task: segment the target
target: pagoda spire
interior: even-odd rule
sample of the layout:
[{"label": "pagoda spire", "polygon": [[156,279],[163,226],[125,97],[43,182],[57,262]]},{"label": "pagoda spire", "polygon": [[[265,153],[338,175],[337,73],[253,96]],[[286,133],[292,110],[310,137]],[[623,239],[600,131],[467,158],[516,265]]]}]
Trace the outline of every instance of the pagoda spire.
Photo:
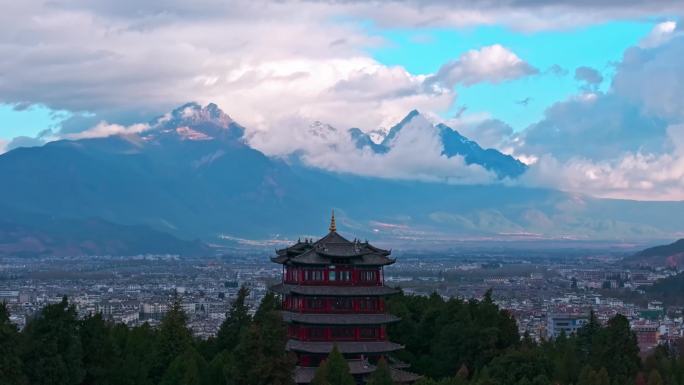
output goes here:
[{"label": "pagoda spire", "polygon": [[333,208],[332,212],[330,225],[329,230],[331,232],[335,232],[336,230],[336,224],[334,210]]}]

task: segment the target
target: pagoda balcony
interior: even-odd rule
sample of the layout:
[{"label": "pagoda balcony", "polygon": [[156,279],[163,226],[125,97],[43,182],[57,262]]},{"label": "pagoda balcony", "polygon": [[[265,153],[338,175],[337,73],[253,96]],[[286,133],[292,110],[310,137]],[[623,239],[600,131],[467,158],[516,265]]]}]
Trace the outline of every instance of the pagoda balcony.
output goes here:
[{"label": "pagoda balcony", "polygon": [[340,286],[308,285],[278,284],[269,288],[278,294],[287,295],[294,294],[308,296],[353,296],[357,297],[372,296],[386,296],[401,293],[398,289],[391,288],[383,285],[377,286]]},{"label": "pagoda balcony", "polygon": [[301,267],[289,266],[284,268],[283,283],[289,284],[308,285],[343,286],[382,286],[384,282],[383,268],[359,268],[355,267],[351,268],[343,265],[334,265],[325,267]]},{"label": "pagoda balcony", "polygon": [[335,314],[377,314],[384,313],[385,309],[385,300],[381,297],[314,297],[294,295],[285,295],[282,302],[282,309],[296,313],[312,313]]},{"label": "pagoda balcony", "polygon": [[346,314],[313,314],[284,311],[281,312],[284,322],[288,323],[312,325],[379,325],[399,322],[400,318],[390,314],[381,313],[367,314],[362,313]]},{"label": "pagoda balcony", "polygon": [[288,337],[301,341],[385,341],[387,337],[385,325],[340,326],[316,326],[291,324],[288,328]]},{"label": "pagoda balcony", "polygon": [[338,350],[343,354],[363,354],[386,353],[396,351],[404,348],[402,345],[387,341],[303,341],[290,339],[285,346],[288,351],[328,355],[332,350],[333,346],[337,346]]}]

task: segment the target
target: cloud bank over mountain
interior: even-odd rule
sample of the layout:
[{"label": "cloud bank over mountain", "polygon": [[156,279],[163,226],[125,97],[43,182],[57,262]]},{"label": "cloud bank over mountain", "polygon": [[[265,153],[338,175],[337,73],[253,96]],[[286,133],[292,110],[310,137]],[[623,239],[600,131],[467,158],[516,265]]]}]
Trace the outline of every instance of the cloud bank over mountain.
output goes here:
[{"label": "cloud bank over mountain", "polygon": [[[35,137],[21,136],[0,143],[0,149],[37,145],[49,140],[90,138],[118,134],[139,134],[149,129],[148,118],[193,99],[204,105],[214,101],[245,127],[248,143],[270,156],[285,157],[295,154],[306,164],[328,170],[370,176],[462,183],[503,183],[497,175],[458,156],[443,156],[443,144],[433,123],[441,121],[486,148],[498,149],[530,165],[522,177],[506,183],[557,188],[599,196],[653,200],[684,200],[684,152],[682,142],[684,114],[684,38],[674,16],[684,14],[680,1],[489,1],[289,2],[270,1],[196,2],[169,1],[162,4],[127,1],[28,1],[15,4],[0,15],[0,43],[5,60],[0,61],[0,103],[18,106],[43,105],[51,109],[70,111],[71,116],[56,127]],[[582,84],[575,95],[549,105],[540,121],[518,130],[494,116],[450,116],[462,89],[480,84],[497,84],[538,76],[547,70],[526,59],[528,55],[496,42],[454,54],[431,72],[415,73],[400,65],[383,64],[368,51],[388,43],[357,20],[369,20],[381,27],[459,27],[497,24],[524,31],[555,30],[611,20],[647,17],[658,13],[668,16],[616,62],[610,79],[597,68],[582,66],[570,70]],[[357,126],[361,132],[380,135],[414,108],[435,122],[410,124],[387,154],[357,145],[346,129]]]},{"label": "cloud bank over mountain", "polygon": [[6,59],[0,66],[0,73],[12,73],[0,82],[0,103],[44,104],[50,108],[72,111],[71,130],[80,121],[85,126],[93,125],[92,119],[79,113],[97,114],[98,118],[128,125],[192,99],[202,103],[215,102],[229,109],[236,119],[253,128],[267,130],[295,117],[325,121],[337,126],[350,125],[365,127],[388,125],[413,108],[430,111],[446,111],[456,98],[455,84],[505,80],[533,74],[535,70],[507,48],[497,45],[475,49],[448,63],[436,74],[411,74],[404,67],[384,65],[369,56],[365,50],[385,43],[355,22],[341,22],[332,18],[339,15],[339,7],[312,3],[297,4],[265,1],[207,2],[168,2],[161,6],[126,1],[111,5],[104,2],[58,2],[26,1],[0,15],[0,39]]}]

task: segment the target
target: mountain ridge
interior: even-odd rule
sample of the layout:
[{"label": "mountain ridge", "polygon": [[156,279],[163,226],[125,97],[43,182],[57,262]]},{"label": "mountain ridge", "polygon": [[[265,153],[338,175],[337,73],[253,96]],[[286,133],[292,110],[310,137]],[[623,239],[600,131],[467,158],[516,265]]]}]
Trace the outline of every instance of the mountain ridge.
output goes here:
[{"label": "mountain ridge", "polygon": [[125,256],[155,254],[162,254],[186,256],[210,256],[215,251],[199,240],[189,241],[180,239],[170,234],[156,230],[144,225],[122,225],[96,218],[72,218],[51,216],[19,211],[5,207],[0,207],[3,216],[0,220],[0,256],[22,256],[26,257],[49,256],[70,256],[103,255]]},{"label": "mountain ridge", "polygon": [[663,266],[675,267],[684,265],[684,237],[672,243],[665,245],[661,245],[648,248],[636,253],[628,258],[629,261],[644,264]]},{"label": "mountain ridge", "polygon": [[[684,232],[684,226],[675,219],[684,214],[682,202],[640,202],[599,199],[552,190],[499,184],[483,185],[454,185],[445,183],[387,179],[332,172],[287,159],[268,156],[246,144],[242,126],[225,116],[197,105],[185,105],[175,110],[178,120],[166,118],[139,134],[52,142],[42,147],[20,148],[0,155],[0,177],[10,188],[0,190],[0,202],[11,202],[14,209],[50,216],[80,219],[95,218],[126,226],[142,225],[186,239],[199,238],[209,242],[219,241],[221,236],[251,239],[269,239],[316,234],[326,227],[326,218],[331,208],[335,208],[342,231],[352,231],[356,236],[395,241],[479,239],[575,239],[584,240],[665,239]],[[188,135],[181,127],[212,136],[211,140]],[[183,112],[189,113],[204,108],[199,119],[187,119]]]}]

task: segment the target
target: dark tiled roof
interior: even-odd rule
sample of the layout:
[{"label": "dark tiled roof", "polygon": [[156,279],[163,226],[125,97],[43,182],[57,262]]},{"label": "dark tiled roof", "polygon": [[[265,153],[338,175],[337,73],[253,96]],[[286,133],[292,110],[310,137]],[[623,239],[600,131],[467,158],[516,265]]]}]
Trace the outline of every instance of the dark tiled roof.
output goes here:
[{"label": "dark tiled roof", "polygon": [[308,314],[283,311],[282,314],[284,322],[291,322],[309,324],[334,325],[364,325],[383,324],[400,321],[398,317],[388,314]]},{"label": "dark tiled roof", "polygon": [[269,288],[273,291],[280,294],[295,294],[315,296],[381,296],[398,294],[400,290],[384,286],[326,286],[278,284]]},{"label": "dark tiled roof", "polygon": [[422,378],[420,375],[406,371],[394,368],[391,368],[391,376],[393,381],[398,384],[412,383]]},{"label": "dark tiled roof", "polygon": [[295,244],[287,248],[276,251],[276,257],[270,259],[277,263],[307,264],[322,265],[330,264],[332,259],[345,259],[348,263],[358,265],[386,265],[394,263],[394,259],[388,257],[391,252],[373,246],[366,242],[361,242],[357,240],[350,241],[341,236],[336,231],[332,231],[318,241],[313,242],[308,240],[304,242],[299,241]]},{"label": "dark tiled roof", "polygon": [[[371,373],[376,370],[376,366],[370,364],[365,360],[347,360],[349,367],[351,375],[360,375],[367,374]],[[313,380],[317,367],[295,367],[295,383],[302,384],[309,383]]]},{"label": "dark tiled roof", "polygon": [[[351,375],[366,375],[375,371],[377,367],[362,360],[348,360]],[[391,368],[391,375],[394,382],[399,384],[412,383],[422,378],[422,376],[395,368]],[[317,367],[295,367],[295,382],[298,384],[308,384],[313,380]]]},{"label": "dark tiled roof", "polygon": [[405,369],[410,367],[410,364],[404,362],[392,356],[388,356],[389,362],[391,367],[397,369]]},{"label": "dark tiled roof", "polygon": [[370,341],[366,342],[360,341],[339,341],[335,342],[321,341],[311,342],[313,341],[303,341],[291,339],[287,342],[286,349],[291,351],[312,353],[327,354],[332,351],[333,346],[337,346],[340,352],[345,354],[352,353],[379,353],[390,352],[403,349],[403,346],[389,341]]}]

